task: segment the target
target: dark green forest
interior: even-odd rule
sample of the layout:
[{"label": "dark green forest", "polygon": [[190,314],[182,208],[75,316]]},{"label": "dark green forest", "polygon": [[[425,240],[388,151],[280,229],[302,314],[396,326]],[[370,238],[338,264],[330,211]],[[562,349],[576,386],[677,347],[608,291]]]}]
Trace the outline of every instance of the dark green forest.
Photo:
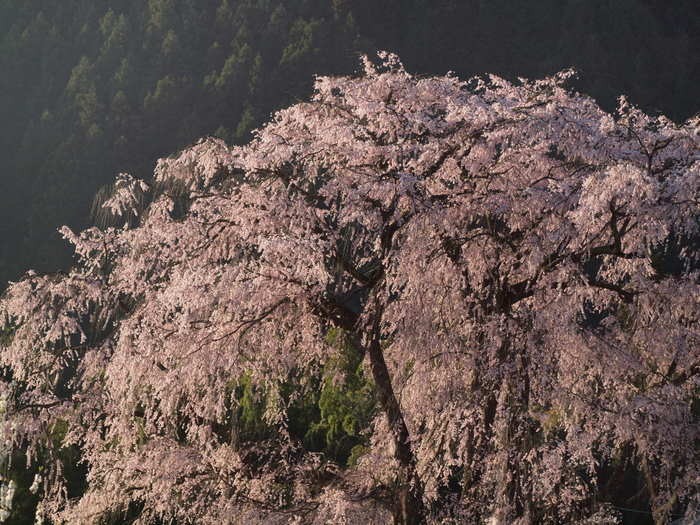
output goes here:
[{"label": "dark green forest", "polygon": [[0,211],[0,282],[19,277],[27,268],[50,272],[70,264],[69,252],[55,230],[64,223],[76,229],[89,224],[92,197],[120,171],[147,178],[158,157],[169,154],[205,135],[215,135],[239,144],[275,110],[310,95],[313,74],[350,74],[358,69],[358,55],[384,49],[399,53],[409,71],[424,75],[452,71],[463,77],[488,71],[509,77],[540,77],[573,65],[579,72],[578,89],[595,97],[606,109],[614,109],[617,95],[624,94],[648,112],[661,112],[681,121],[698,111],[700,6],[691,0],[542,0],[530,3],[510,0],[289,0],[109,0],[0,0],[0,149],[2,153]]}]

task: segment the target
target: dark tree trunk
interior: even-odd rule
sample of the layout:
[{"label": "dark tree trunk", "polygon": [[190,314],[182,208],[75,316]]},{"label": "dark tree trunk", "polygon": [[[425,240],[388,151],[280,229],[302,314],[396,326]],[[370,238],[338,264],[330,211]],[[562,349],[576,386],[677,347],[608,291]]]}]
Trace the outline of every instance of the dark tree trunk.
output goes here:
[{"label": "dark tree trunk", "polygon": [[408,430],[392,386],[391,380],[381,346],[381,310],[379,306],[374,314],[369,341],[365,349],[369,358],[373,378],[380,405],[386,415],[394,437],[395,455],[402,468],[398,486],[396,492],[393,512],[395,525],[417,525],[424,522],[425,514],[422,498],[422,487],[416,472],[415,458],[411,449]]}]

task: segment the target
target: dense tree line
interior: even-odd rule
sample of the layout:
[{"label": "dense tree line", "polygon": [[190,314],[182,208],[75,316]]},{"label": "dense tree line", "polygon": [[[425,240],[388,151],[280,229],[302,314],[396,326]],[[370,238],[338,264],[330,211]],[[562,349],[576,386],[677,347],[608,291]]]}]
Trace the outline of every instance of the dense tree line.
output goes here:
[{"label": "dense tree line", "polygon": [[87,218],[91,196],[119,170],[145,175],[152,170],[155,159],[203,135],[213,134],[238,143],[275,108],[307,92],[314,72],[348,70],[355,63],[356,31],[351,14],[327,1],[280,2],[254,1],[77,1],[61,2],[3,1],[0,61],[3,125],[0,146],[7,161],[1,169],[5,188],[2,207],[2,279],[12,277],[29,265],[42,269],[54,269],[67,261],[56,235],[50,236],[60,223],[79,224]]},{"label": "dense tree line", "polygon": [[248,0],[48,1],[0,0],[0,137],[2,194],[0,206],[0,281],[18,277],[28,266],[47,271],[66,266],[70,257],[54,230],[63,223],[81,227],[87,224],[92,196],[120,170],[147,177],[156,159],[208,134],[239,144],[275,109],[308,95],[313,74],[349,73],[355,69],[358,52],[379,48],[397,50],[411,69],[423,73],[443,73],[452,69],[464,77],[486,71],[508,76],[540,77],[572,65],[581,71],[580,87],[610,109],[621,92],[649,111],[661,111],[680,121],[697,110],[695,95],[700,76],[698,65],[698,7],[692,0],[661,2],[652,0],[515,2],[511,0],[482,1],[368,0]]}]

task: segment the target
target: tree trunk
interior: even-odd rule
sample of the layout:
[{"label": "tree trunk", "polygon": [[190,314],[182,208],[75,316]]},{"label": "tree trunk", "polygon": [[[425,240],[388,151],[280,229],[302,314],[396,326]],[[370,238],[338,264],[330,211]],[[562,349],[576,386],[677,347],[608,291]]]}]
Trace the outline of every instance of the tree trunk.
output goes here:
[{"label": "tree trunk", "polygon": [[391,380],[381,347],[381,308],[377,308],[374,313],[369,342],[365,350],[369,357],[373,379],[376,386],[376,390],[381,407],[386,415],[393,434],[395,447],[395,457],[403,468],[395,496],[394,515],[394,524],[399,525],[417,525],[424,522],[425,514],[422,498],[422,487],[416,472],[415,459],[411,448],[408,430],[392,386]]}]

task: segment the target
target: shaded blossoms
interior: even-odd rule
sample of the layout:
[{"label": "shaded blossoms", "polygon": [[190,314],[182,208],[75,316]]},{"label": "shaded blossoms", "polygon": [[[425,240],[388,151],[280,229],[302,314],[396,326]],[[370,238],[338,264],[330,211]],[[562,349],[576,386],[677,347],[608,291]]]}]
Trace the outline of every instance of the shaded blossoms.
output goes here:
[{"label": "shaded blossoms", "polygon": [[[247,146],[231,148],[217,139],[204,139],[173,158],[160,160],[150,186],[122,174],[102,205],[113,226],[63,234],[75,247],[77,263],[66,275],[28,275],[9,289],[0,303],[5,325],[2,350],[4,415],[3,438],[43,468],[38,512],[58,523],[97,523],[125,515],[142,523],[385,523],[614,523],[620,516],[614,507],[631,497],[661,524],[672,517],[697,515],[700,364],[698,252],[700,190],[699,119],[680,124],[644,114],[622,99],[616,117],[602,111],[592,99],[567,90],[568,71],[547,79],[513,84],[493,76],[462,81],[453,76],[418,78],[406,72],[396,56],[383,54],[378,66],[365,59],[363,75],[317,79],[313,98],[277,113]],[[351,467],[340,466],[323,454],[307,450],[292,430],[290,406],[319,385],[310,380],[341,352],[328,338],[332,330],[360,354],[376,400],[377,415],[366,430],[367,444]],[[257,440],[240,432],[240,383],[245,379],[265,394],[261,417],[271,431]],[[81,487],[69,486],[64,449],[78,450],[86,478]]]}]

